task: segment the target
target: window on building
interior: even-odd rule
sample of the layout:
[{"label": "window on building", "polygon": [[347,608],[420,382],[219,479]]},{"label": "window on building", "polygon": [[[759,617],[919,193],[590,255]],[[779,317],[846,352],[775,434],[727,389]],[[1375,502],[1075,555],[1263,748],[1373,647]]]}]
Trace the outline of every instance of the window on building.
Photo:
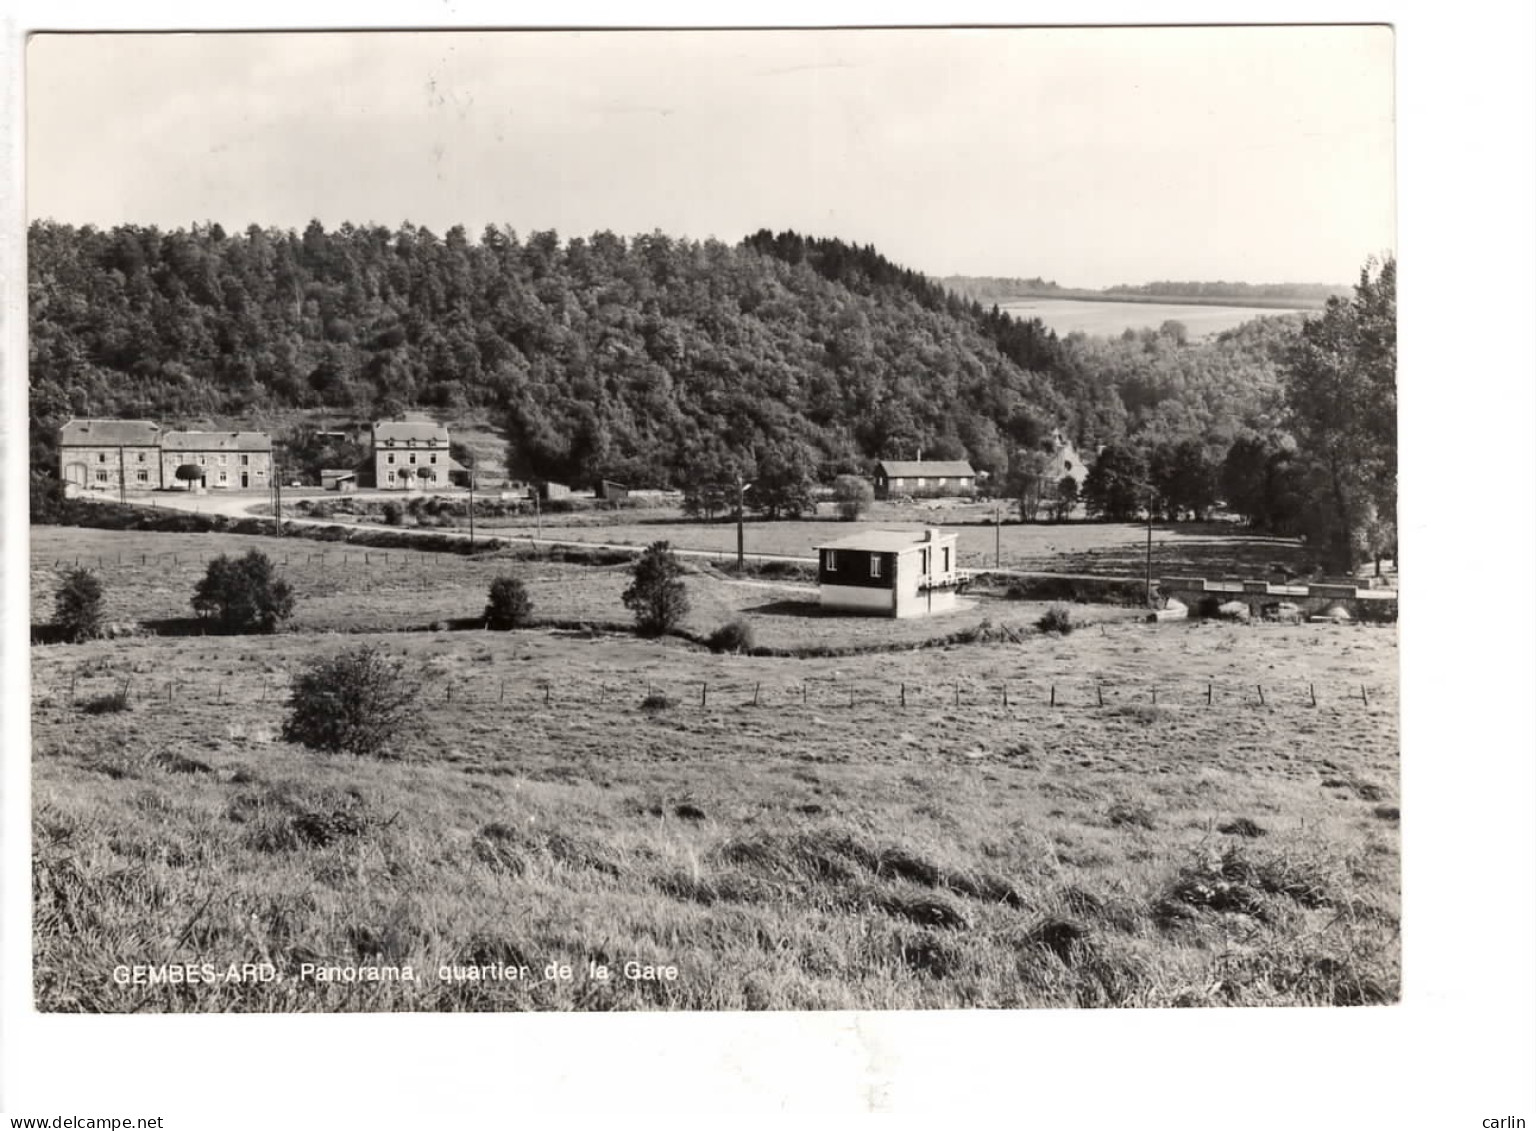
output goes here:
[{"label": "window on building", "polygon": [[108,473],[104,470],[98,470],[96,474],[96,478],[98,482],[106,482],[108,479]]},{"label": "window on building", "polygon": [[218,482],[222,484],[227,482],[227,473],[224,471],[220,471],[218,474]]},{"label": "window on building", "polygon": [[241,458],[241,466],[248,466],[250,462],[250,458],[248,454],[242,454],[240,458]]},{"label": "window on building", "polygon": [[227,466],[227,455],[221,453],[218,457],[218,461],[220,466]]},{"label": "window on building", "polygon": [[107,458],[105,453],[98,453],[98,463],[105,463]]},{"label": "window on building", "polygon": [[938,486],[943,486],[947,484],[947,478],[941,477],[937,480]]},{"label": "window on building", "polygon": [[1072,462],[1069,460],[1064,460],[1064,470],[1068,472],[1072,470],[1073,466]]},{"label": "window on building", "polygon": [[947,546],[943,548],[943,556],[942,560],[944,573],[950,572],[950,558],[951,548]]},{"label": "window on building", "polygon": [[138,470],[136,473],[136,478],[138,482],[144,483],[148,483],[148,474],[146,470]]},{"label": "window on building", "polygon": [[432,454],[429,458],[430,463],[434,464],[437,462],[437,458],[436,454]]},{"label": "window on building", "polygon": [[877,554],[871,555],[870,562],[870,574],[871,578],[877,578],[881,577],[881,556]]},{"label": "window on building", "polygon": [[837,567],[836,564],[836,554],[835,550],[827,550],[825,555],[826,569],[829,572],[835,572]]},{"label": "window on building", "polygon": [[146,457],[144,453],[141,452],[137,454],[137,461],[141,463],[145,462]]},{"label": "window on building", "polygon": [[929,552],[926,548],[920,551],[920,574],[926,576],[929,572]]},{"label": "window on building", "polygon": [[416,463],[416,457],[414,453],[409,456],[409,463],[413,465]]},{"label": "window on building", "polygon": [[[395,457],[393,453],[387,454],[387,462],[392,465],[395,461]],[[391,471],[390,475],[392,478],[393,474]]]}]

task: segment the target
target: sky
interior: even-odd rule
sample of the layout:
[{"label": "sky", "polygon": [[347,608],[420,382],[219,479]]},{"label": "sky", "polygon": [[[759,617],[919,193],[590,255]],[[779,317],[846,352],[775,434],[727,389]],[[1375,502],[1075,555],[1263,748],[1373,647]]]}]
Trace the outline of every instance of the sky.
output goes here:
[{"label": "sky", "polygon": [[651,232],[735,242],[763,226],[872,244],[897,263],[933,275],[1041,276],[1073,287],[1179,279],[1353,283],[1367,257],[1392,251],[1394,244],[1393,32],[1385,26],[1333,27],[707,31],[36,35],[27,46],[27,215],[69,223],[304,227],[310,221],[423,225],[439,232],[460,223],[475,237],[489,224],[578,235]]}]

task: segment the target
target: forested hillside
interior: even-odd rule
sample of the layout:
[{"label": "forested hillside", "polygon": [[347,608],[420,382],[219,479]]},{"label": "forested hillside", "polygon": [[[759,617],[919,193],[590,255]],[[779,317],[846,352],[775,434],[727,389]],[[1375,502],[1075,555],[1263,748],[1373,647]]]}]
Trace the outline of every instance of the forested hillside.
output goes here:
[{"label": "forested hillside", "polygon": [[1211,341],[1188,343],[1177,324],[1112,340],[1057,336],[1040,324],[970,302],[866,246],[762,230],[736,246],[650,234],[624,239],[607,232],[563,241],[554,233],[487,228],[476,242],[457,226],[441,237],[415,225],[225,231],[217,223],[170,231],[130,226],[103,231],[39,221],[30,229],[31,403],[35,473],[43,481],[57,474],[52,445],[57,426],[71,415],[148,417],[173,425],[229,421],[320,406],[366,419],[412,407],[490,415],[506,431],[513,473],[588,484],[605,477],[640,486],[678,486],[764,465],[800,469],[825,481],[882,457],[968,458],[1000,484],[1059,426],[1087,452],[1109,443],[1144,449],[1188,441],[1217,462],[1237,435],[1271,431],[1279,408],[1275,362],[1295,333],[1294,319],[1257,321]]}]

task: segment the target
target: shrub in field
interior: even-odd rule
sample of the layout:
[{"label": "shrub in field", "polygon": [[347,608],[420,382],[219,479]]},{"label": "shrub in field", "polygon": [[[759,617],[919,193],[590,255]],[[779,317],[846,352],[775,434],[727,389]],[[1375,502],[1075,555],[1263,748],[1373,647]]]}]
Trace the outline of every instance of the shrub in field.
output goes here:
[{"label": "shrub in field", "polygon": [[398,502],[389,501],[384,504],[382,510],[383,518],[386,524],[393,526],[403,525],[404,511]]},{"label": "shrub in field", "polygon": [[398,743],[410,737],[420,724],[422,683],[402,661],[389,658],[381,649],[365,645],[310,664],[295,680],[282,733],[282,739],[325,751],[375,757],[387,756]]},{"label": "shrub in field", "polygon": [[1075,627],[1070,610],[1063,605],[1053,605],[1037,620],[1037,625],[1043,632],[1053,632],[1063,635],[1069,634]]},{"label": "shrub in field", "polygon": [[532,615],[532,601],[522,580],[512,576],[500,576],[494,580],[490,587],[488,600],[484,616],[491,627],[501,629],[522,627],[529,623]]},{"label": "shrub in field", "polygon": [[737,618],[718,627],[709,637],[708,644],[712,651],[738,653],[750,651],[755,645],[754,634],[751,624],[742,618]]},{"label": "shrub in field", "polygon": [[634,613],[638,629],[645,635],[662,635],[678,627],[689,612],[689,600],[681,577],[682,565],[665,540],[650,544],[635,564],[632,582],[622,595],[623,603]]},{"label": "shrub in field", "polygon": [[85,701],[81,705],[81,710],[89,714],[96,714],[119,713],[130,709],[130,703],[126,688],[121,688],[115,691],[99,695]]},{"label": "shrub in field", "polygon": [[76,642],[99,636],[102,625],[102,608],[103,588],[99,578],[90,570],[78,566],[66,572],[56,594],[53,622],[67,641]]},{"label": "shrub in field", "polygon": [[214,619],[225,632],[270,632],[291,615],[294,603],[291,586],[276,576],[274,562],[258,551],[253,550],[238,558],[221,555],[209,563],[205,577],[197,584],[191,604],[200,617]]}]

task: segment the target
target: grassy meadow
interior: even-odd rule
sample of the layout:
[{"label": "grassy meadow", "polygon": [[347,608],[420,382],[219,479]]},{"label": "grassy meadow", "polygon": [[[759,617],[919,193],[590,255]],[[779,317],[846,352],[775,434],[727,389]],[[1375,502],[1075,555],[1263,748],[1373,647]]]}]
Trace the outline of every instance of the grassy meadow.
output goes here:
[{"label": "grassy meadow", "polygon": [[[885,642],[884,633],[911,632],[911,644],[966,623],[1011,627],[970,644],[821,658],[720,656],[684,642],[577,629],[396,632],[478,612],[488,580],[504,567],[528,579],[536,614],[619,622],[625,571],[392,552],[388,569],[296,560],[323,547],[295,540],[34,530],[34,616],[46,617],[58,560],[123,555],[104,575],[112,617],[181,616],[201,568],[152,558],[259,546],[281,556],[299,597],[294,631],[267,637],[153,636],[33,647],[34,954],[36,1002],[45,1011],[979,1008],[1050,1006],[1351,1005],[1395,1001],[1399,992],[1396,626],[1144,624],[1123,610],[1075,607],[1086,627],[1063,637],[1032,629],[1039,606],[988,599],[926,624],[795,615],[805,589],[689,575],[700,630],[744,614],[763,643]],[[287,684],[304,663],[363,641],[386,648],[426,679],[424,732],[390,761],[322,755],[281,740]],[[270,963],[272,981],[120,985],[115,966]],[[304,965],[411,966],[419,982],[345,983],[301,976]],[[625,977],[623,963],[668,968],[675,977]],[[552,961],[571,965],[570,980],[542,976]]]}]

